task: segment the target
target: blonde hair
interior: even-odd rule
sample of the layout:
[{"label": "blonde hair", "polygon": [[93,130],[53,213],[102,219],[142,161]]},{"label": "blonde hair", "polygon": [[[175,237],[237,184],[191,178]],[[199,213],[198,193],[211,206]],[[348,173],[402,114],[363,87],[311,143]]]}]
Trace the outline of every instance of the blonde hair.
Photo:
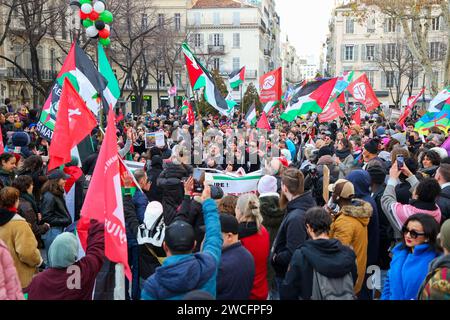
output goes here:
[{"label": "blonde hair", "polygon": [[243,217],[251,221],[257,222],[256,223],[258,231],[260,230],[263,220],[263,218],[260,212],[260,205],[258,197],[255,194],[249,193],[239,196],[236,206],[240,210],[242,217]]}]

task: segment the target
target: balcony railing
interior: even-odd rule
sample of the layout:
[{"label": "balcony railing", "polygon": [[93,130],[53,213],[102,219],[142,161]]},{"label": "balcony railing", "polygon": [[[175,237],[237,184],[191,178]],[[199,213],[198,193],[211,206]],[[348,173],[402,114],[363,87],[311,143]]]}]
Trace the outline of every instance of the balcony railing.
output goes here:
[{"label": "balcony railing", "polygon": [[[7,75],[6,73],[7,78],[12,79],[23,79],[27,78],[25,76],[18,68],[14,67],[10,67],[8,68],[7,69]],[[55,79],[57,75],[57,71],[51,70],[41,70],[41,78],[44,80],[49,80],[47,81],[53,80]],[[25,70],[26,74],[28,77],[32,77],[32,70],[31,68],[27,68],[23,70]]]},{"label": "balcony railing", "polygon": [[224,45],[220,45],[216,46],[217,45],[208,45],[208,53],[211,54],[224,54],[225,52],[225,47]]}]

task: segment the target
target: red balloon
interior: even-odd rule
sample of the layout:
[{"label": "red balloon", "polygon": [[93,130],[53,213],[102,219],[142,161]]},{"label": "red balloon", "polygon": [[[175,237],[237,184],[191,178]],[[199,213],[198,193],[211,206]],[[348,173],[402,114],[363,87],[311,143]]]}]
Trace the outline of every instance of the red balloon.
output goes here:
[{"label": "red balloon", "polygon": [[99,13],[97,13],[97,12],[93,10],[89,15],[89,19],[93,21],[97,20],[99,17]]},{"label": "red balloon", "polygon": [[82,20],[87,20],[85,19],[89,18],[89,14],[83,13],[80,9],[79,13],[81,21]]},{"label": "red balloon", "polygon": [[105,39],[109,37],[110,35],[110,31],[105,28],[105,29],[100,30],[98,34],[99,34],[99,37]]}]

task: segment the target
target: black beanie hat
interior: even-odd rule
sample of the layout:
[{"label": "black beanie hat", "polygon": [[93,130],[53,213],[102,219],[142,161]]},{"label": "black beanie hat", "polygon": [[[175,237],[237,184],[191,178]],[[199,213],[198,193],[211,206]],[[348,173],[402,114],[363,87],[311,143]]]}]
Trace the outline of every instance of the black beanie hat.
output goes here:
[{"label": "black beanie hat", "polygon": [[379,144],[378,140],[374,139],[373,139],[369,141],[364,145],[364,149],[366,149],[369,153],[373,154],[377,154],[378,152],[378,144]]},{"label": "black beanie hat", "polygon": [[167,226],[165,232],[165,241],[170,250],[174,252],[184,252],[192,250],[195,242],[195,236],[193,227],[189,223],[182,221],[178,220]]},{"label": "black beanie hat", "polygon": [[374,165],[370,167],[367,170],[371,178],[372,182],[378,185],[382,185],[384,183],[386,176],[386,172],[384,168],[378,165]]}]

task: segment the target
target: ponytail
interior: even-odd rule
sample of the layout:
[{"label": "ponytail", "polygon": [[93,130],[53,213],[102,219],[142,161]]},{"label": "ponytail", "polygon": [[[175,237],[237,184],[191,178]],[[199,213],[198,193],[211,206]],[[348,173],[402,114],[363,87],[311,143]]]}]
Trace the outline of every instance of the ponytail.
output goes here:
[{"label": "ponytail", "polygon": [[259,232],[263,221],[263,218],[260,212],[260,207],[259,200],[255,194],[248,193],[240,196],[237,201],[237,206],[240,211],[242,216],[248,221],[252,221],[256,222],[257,228]]}]

